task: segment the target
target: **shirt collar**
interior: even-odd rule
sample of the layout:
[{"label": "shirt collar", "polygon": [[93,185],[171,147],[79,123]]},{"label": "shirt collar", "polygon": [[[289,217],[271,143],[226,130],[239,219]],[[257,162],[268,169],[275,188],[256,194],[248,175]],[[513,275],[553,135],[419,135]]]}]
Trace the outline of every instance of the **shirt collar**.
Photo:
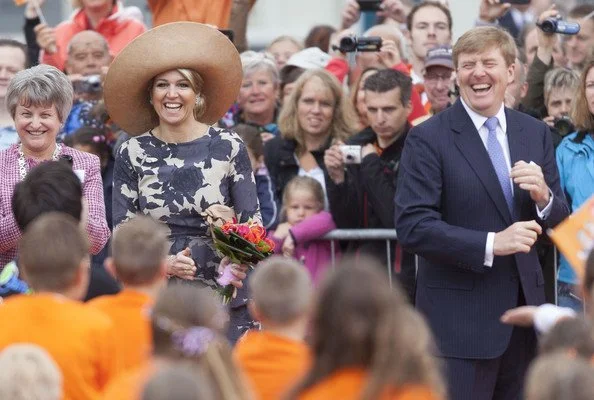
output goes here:
[{"label": "shirt collar", "polygon": [[[463,106],[470,117],[477,131],[482,127],[488,118],[484,116],[479,114],[470,108],[464,101],[460,96],[460,100]],[[507,132],[507,126],[505,112],[504,104],[502,104],[499,110],[495,116],[498,120],[500,126],[503,132]]]}]

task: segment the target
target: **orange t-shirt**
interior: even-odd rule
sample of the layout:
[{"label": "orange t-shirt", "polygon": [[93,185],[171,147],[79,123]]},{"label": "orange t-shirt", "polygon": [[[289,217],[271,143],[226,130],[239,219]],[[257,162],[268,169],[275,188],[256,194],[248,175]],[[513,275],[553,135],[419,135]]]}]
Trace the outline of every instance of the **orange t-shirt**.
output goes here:
[{"label": "orange t-shirt", "polygon": [[220,29],[224,29],[228,27],[230,14],[233,0],[218,0],[214,1],[210,0],[148,0],[148,4],[153,15],[153,27],[167,23],[181,21],[189,21],[215,25]]},{"label": "orange t-shirt", "polygon": [[310,350],[305,343],[288,338],[265,331],[250,331],[239,340],[234,349],[234,357],[238,365],[246,376],[257,398],[262,399],[278,399],[300,379],[307,370],[311,362]]},{"label": "orange t-shirt", "polygon": [[156,370],[156,366],[152,363],[147,363],[143,365],[125,372],[119,375],[109,383],[105,390],[103,400],[140,400],[145,385]]},{"label": "orange t-shirt", "polygon": [[[346,368],[336,372],[307,390],[298,397],[299,400],[325,400],[330,399],[355,400],[359,398],[366,382],[367,377],[367,373],[364,369],[358,368]],[[386,389],[377,400],[438,400],[438,397],[429,389],[425,387],[417,385],[409,385],[395,390]]]},{"label": "orange t-shirt", "polygon": [[118,372],[115,348],[115,336],[114,325],[108,317],[99,311],[91,309],[80,303],[56,294],[40,293],[38,294],[13,296],[0,305],[0,320],[2,324],[0,330],[0,351],[10,345],[18,343],[32,343],[44,348],[59,366],[63,376],[64,400],[93,400],[101,398],[102,392],[110,379]]},{"label": "orange t-shirt", "polygon": [[152,336],[150,322],[150,310],[153,300],[149,295],[130,289],[125,289],[118,294],[98,297],[88,302],[88,306],[99,310],[109,316],[117,328],[117,337],[116,348],[119,363],[118,370],[128,370],[142,365],[149,360],[152,352]]}]

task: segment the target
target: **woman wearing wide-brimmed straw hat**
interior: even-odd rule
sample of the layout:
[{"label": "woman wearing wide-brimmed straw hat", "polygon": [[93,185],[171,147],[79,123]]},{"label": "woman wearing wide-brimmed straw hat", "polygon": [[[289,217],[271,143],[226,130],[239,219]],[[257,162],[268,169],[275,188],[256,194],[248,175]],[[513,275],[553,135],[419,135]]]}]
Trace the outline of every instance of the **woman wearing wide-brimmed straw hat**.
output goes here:
[{"label": "woman wearing wide-brimmed straw hat", "polygon": [[[239,136],[227,130],[211,127],[236,99],[242,79],[242,70],[239,55],[231,42],[217,30],[202,24],[187,22],[180,22],[158,26],[135,39],[114,60],[105,79],[105,103],[111,119],[133,137],[122,145],[117,154],[114,173],[113,210],[114,227],[140,213],[149,215],[168,226],[171,246],[167,273],[176,279],[198,281],[215,289],[219,259],[214,249],[203,212],[214,204],[232,207],[239,222],[252,218],[260,219],[255,183],[247,151]],[[241,279],[245,278],[245,269],[237,266],[235,286],[241,286]],[[231,304],[232,309],[245,306],[244,296],[238,296]]]}]

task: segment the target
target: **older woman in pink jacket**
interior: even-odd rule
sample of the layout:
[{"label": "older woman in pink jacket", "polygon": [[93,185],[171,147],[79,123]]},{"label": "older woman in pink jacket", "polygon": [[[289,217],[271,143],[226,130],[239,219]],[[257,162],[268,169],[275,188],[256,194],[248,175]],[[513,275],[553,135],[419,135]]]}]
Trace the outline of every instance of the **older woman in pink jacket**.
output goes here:
[{"label": "older woman in pink jacket", "polygon": [[86,228],[92,254],[96,254],[104,247],[110,235],[105,216],[105,209],[99,160],[97,156],[81,152],[60,144],[56,143],[56,136],[72,105],[73,89],[67,77],[56,68],[46,65],[40,65],[17,73],[9,85],[6,98],[7,109],[14,120],[20,142],[0,152],[0,270],[17,255],[17,243],[22,236],[12,213],[11,203],[15,185],[24,179],[30,169],[44,161],[64,159],[72,162],[72,168],[82,182],[84,203],[86,207],[86,215],[82,219],[87,221]]}]

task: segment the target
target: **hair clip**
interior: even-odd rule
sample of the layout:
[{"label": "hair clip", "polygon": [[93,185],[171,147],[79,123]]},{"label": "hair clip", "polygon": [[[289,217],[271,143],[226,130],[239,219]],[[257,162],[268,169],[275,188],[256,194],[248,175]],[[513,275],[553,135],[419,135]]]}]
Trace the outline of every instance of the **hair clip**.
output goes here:
[{"label": "hair clip", "polygon": [[215,337],[214,332],[210,329],[203,327],[192,327],[184,330],[173,332],[172,336],[171,336],[173,344],[177,350],[181,351],[186,357],[195,357],[204,354],[207,350],[209,345]]},{"label": "hair clip", "polygon": [[105,141],[105,137],[101,135],[95,135],[97,136],[93,136],[92,139],[93,142],[96,143],[104,142]]}]

